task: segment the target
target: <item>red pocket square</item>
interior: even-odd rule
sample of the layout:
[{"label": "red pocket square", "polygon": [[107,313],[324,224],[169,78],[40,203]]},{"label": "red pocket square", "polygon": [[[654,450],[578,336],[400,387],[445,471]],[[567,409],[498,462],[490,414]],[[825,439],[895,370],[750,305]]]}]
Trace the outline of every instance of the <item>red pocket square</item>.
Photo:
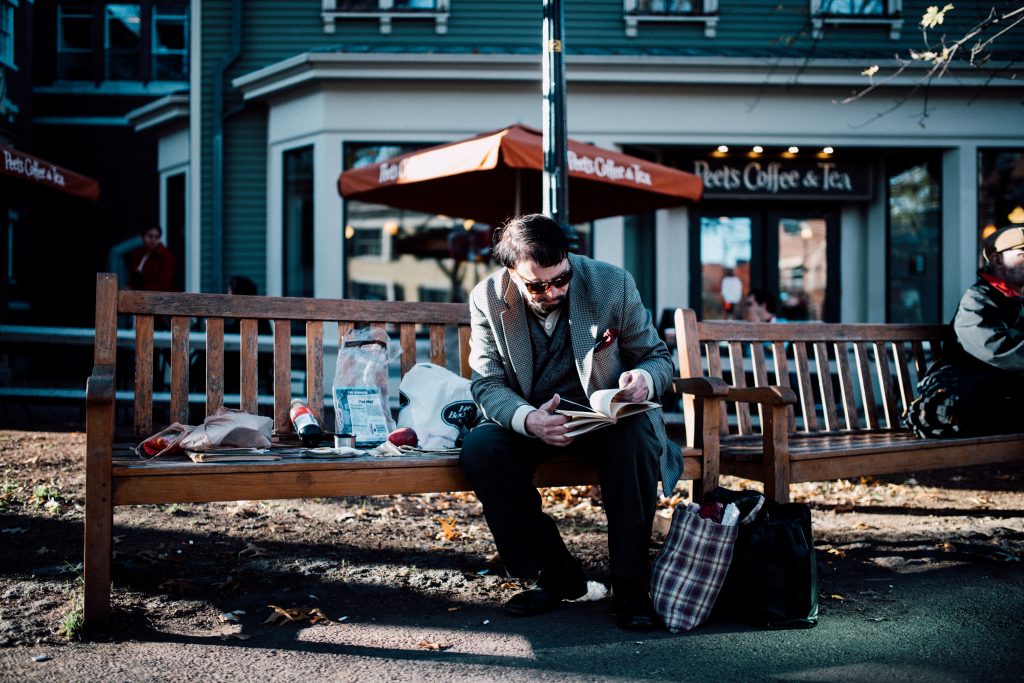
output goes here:
[{"label": "red pocket square", "polygon": [[595,348],[595,353],[603,350],[612,344],[619,334],[619,329],[615,328],[607,328],[603,334],[599,342]]}]

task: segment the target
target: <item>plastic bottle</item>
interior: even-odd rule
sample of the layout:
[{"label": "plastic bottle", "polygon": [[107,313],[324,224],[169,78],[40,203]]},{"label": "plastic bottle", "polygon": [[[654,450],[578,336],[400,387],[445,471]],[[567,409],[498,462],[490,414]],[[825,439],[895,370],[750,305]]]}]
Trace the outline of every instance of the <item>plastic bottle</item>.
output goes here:
[{"label": "plastic bottle", "polygon": [[295,432],[300,438],[303,445],[307,447],[316,447],[320,444],[323,434],[322,429],[313,413],[305,402],[299,399],[294,399],[291,404],[290,418]]}]

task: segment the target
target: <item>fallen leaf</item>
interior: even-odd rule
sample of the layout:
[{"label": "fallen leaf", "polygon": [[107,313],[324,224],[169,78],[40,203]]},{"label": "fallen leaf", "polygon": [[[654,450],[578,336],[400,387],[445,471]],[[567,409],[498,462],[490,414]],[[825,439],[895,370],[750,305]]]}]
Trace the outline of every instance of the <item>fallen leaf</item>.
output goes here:
[{"label": "fallen leaf", "polygon": [[171,578],[158,585],[158,590],[164,590],[170,593],[189,593],[198,591],[198,586],[191,579],[183,578]]},{"label": "fallen leaf", "polygon": [[45,654],[41,654],[33,657],[33,661],[38,662],[45,662],[50,660],[51,656]]},{"label": "fallen leaf", "polygon": [[840,549],[834,548],[828,548],[827,553],[838,556],[843,558],[847,557],[846,552]]},{"label": "fallen leaf", "polygon": [[136,553],[136,558],[148,562],[155,565],[167,557],[166,556],[151,550],[143,550]]},{"label": "fallen leaf", "polygon": [[211,585],[218,590],[223,591],[232,591],[238,588],[240,584],[232,576],[228,576],[224,581],[217,581],[212,583]]},{"label": "fallen leaf", "polygon": [[259,557],[268,555],[267,550],[252,543],[248,543],[238,554],[239,557]]},{"label": "fallen leaf", "polygon": [[318,608],[311,608],[307,606],[288,608],[284,608],[274,605],[268,605],[274,612],[266,619],[264,623],[273,623],[280,626],[286,623],[302,621],[307,621],[314,624],[323,621],[330,623],[338,623],[328,617]]},{"label": "fallen leaf", "polygon": [[245,641],[253,637],[249,634],[237,633],[222,634],[219,638],[223,641],[234,639]]},{"label": "fallen leaf", "polygon": [[841,601],[845,601],[845,599],[842,595],[838,594],[832,594],[830,597],[833,599]]},{"label": "fallen leaf", "polygon": [[449,612],[455,612],[460,610],[462,608],[458,607],[450,607],[446,610]]},{"label": "fallen leaf", "polygon": [[435,521],[439,522],[443,533],[446,540],[451,541],[456,540],[461,536],[460,532],[456,529],[456,520],[453,516],[449,516],[447,519],[441,518],[435,518]]},{"label": "fallen leaf", "polygon": [[418,648],[431,651],[443,651],[451,648],[453,646],[449,644],[443,644],[439,642],[435,642],[424,640],[417,644]]}]

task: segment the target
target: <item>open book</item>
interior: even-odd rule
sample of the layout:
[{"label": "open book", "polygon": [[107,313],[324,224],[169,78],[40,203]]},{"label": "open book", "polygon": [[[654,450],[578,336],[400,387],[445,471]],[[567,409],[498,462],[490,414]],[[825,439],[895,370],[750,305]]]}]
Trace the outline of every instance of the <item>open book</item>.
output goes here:
[{"label": "open book", "polygon": [[[563,398],[555,412],[567,416],[569,420],[569,429],[566,434],[567,437],[574,437],[608,425],[614,424],[621,418],[659,408],[660,404],[651,401],[629,402],[621,400],[621,389],[605,389],[593,392],[589,398],[590,406],[585,406]],[[562,408],[564,404],[578,407],[578,409]]]}]

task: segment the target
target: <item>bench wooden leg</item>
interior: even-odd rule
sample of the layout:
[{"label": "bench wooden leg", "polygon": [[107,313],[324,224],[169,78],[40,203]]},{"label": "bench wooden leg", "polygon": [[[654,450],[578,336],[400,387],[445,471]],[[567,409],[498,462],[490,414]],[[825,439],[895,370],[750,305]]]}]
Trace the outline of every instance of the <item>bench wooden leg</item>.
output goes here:
[{"label": "bench wooden leg", "polygon": [[765,496],[770,499],[782,503],[789,502],[789,485],[791,480],[788,433],[788,418],[786,406],[774,406],[765,411],[767,418],[763,431],[764,476]]},{"label": "bench wooden leg", "polygon": [[84,626],[89,632],[106,630],[110,623],[110,591],[112,548],[112,524],[111,439],[98,431],[110,436],[113,427],[113,405],[107,410],[97,410],[90,406],[87,417],[86,486],[83,574],[84,586]]},{"label": "bench wooden leg", "polygon": [[717,487],[719,483],[719,458],[720,402],[716,398],[702,401],[700,413],[701,418],[699,422],[702,431],[700,445],[702,452],[702,461],[701,478],[694,481],[692,489],[692,500],[699,503],[703,501],[703,496]]}]

